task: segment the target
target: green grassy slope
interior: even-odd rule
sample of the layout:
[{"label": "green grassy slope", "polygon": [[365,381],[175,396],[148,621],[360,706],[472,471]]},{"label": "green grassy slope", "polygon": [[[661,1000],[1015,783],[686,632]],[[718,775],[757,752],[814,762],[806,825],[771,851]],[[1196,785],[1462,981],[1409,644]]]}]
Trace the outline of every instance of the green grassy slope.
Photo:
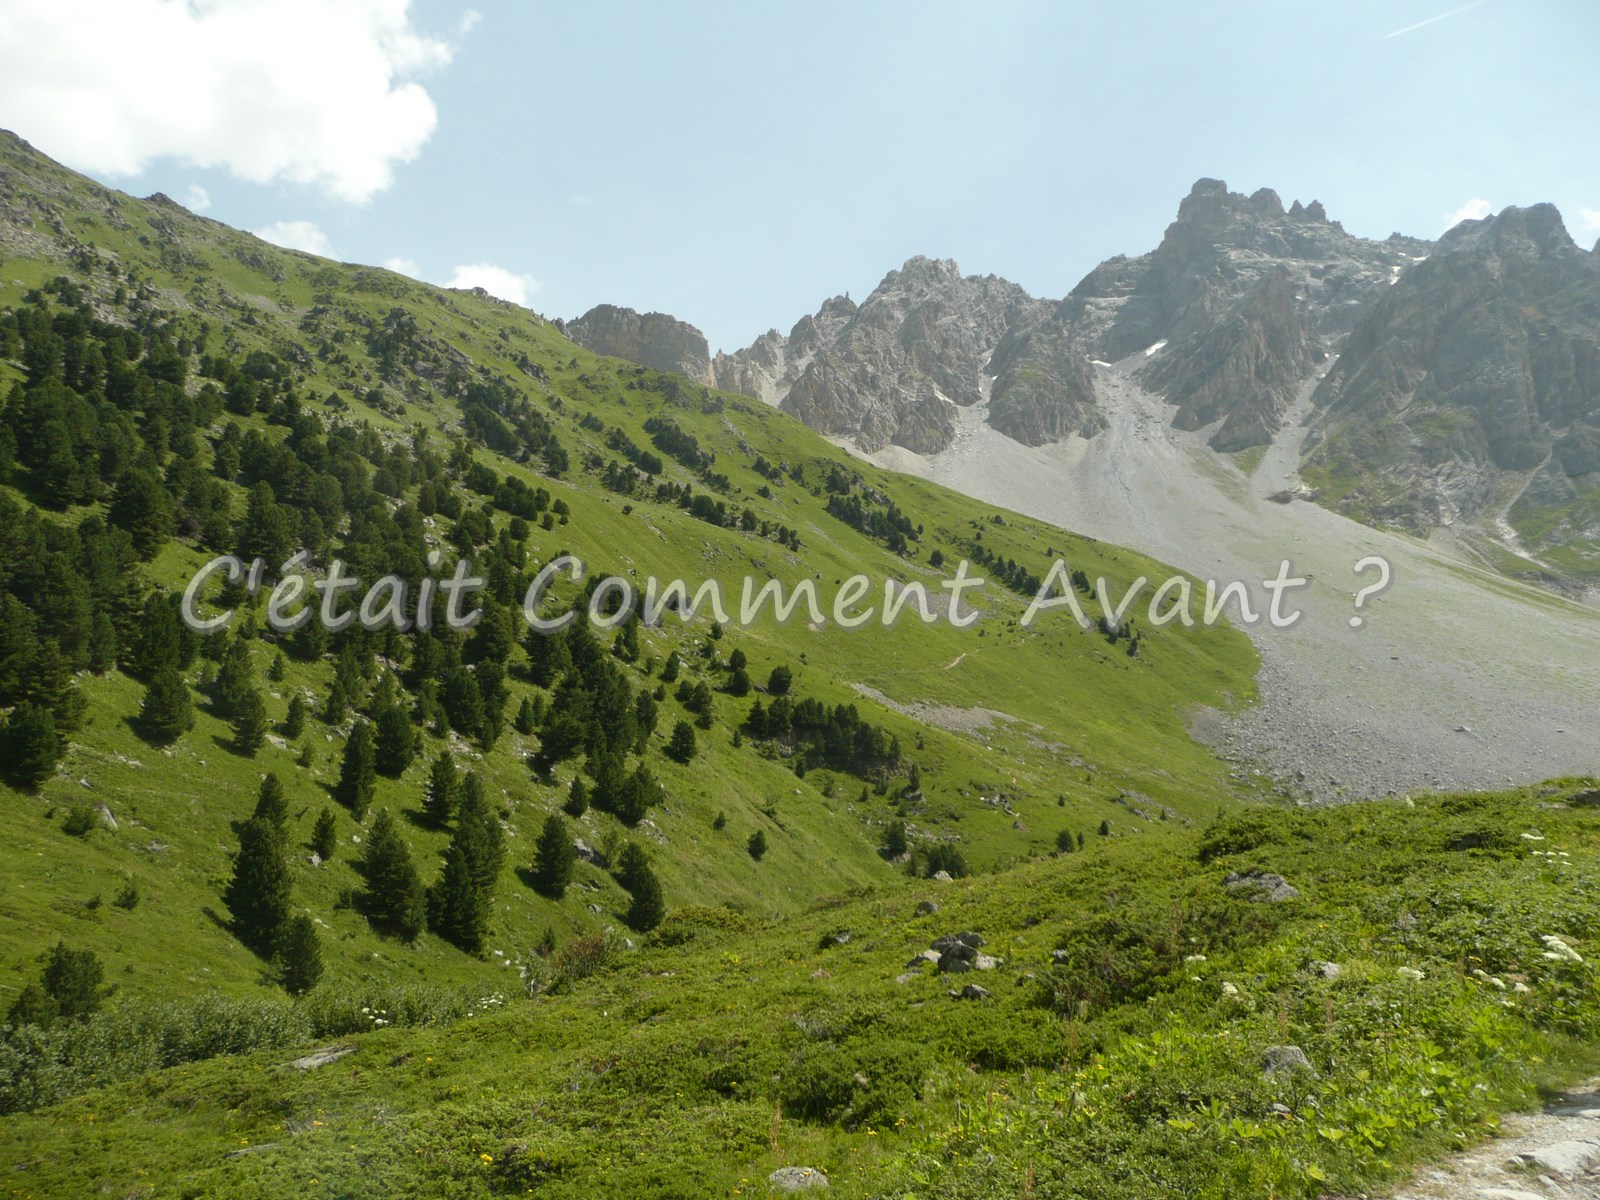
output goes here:
[{"label": "green grassy slope", "polygon": [[[837,1196],[1310,1197],[1370,1190],[1416,1159],[1491,1131],[1495,1114],[1591,1067],[1600,1003],[1594,972],[1600,832],[1593,807],[1568,806],[1592,780],[1511,794],[1358,805],[1324,812],[1252,810],[1157,843],[1131,836],[1093,839],[1086,851],[955,884],[897,882],[777,923],[752,922],[723,910],[690,910],[599,974],[441,1029],[387,1030],[323,1043],[354,1048],[335,1064],[300,1072],[290,1048],[180,1068],[7,1121],[4,1160],[13,1194],[250,1197],[298,1195],[631,1197],[765,1194],[765,1175],[783,1164],[826,1170]],[[908,961],[938,935],[978,931],[995,969],[947,976]],[[1300,893],[1271,904],[1225,886],[1233,871],[1278,872]],[[1301,1047],[1315,1074],[1263,1075],[1262,1053],[1280,1044]],[[948,993],[976,980],[991,996],[955,1001]]]},{"label": "green grassy slope", "polygon": [[[479,448],[477,458],[568,503],[571,523],[533,531],[528,548],[535,562],[570,549],[602,572],[722,580],[733,597],[742,575],[817,582],[826,603],[835,581],[855,573],[938,584],[932,550],[958,560],[975,538],[1043,574],[1049,550],[1117,583],[1167,573],[1155,564],[854,462],[790,418],[747,400],[680,388],[675,379],[586,353],[532,313],[478,294],[444,292],[381,270],[336,264],[279,249],[163,202],[123,197],[49,162],[8,137],[0,138],[0,191],[7,203],[0,257],[0,305],[63,274],[87,289],[101,313],[120,314],[116,288],[235,358],[261,348],[293,364],[302,395],[339,397],[314,408],[327,421],[357,422],[396,442],[423,430],[437,447],[460,431],[447,373],[510,379],[546,412],[570,451],[574,467],[559,481]],[[143,689],[116,671],[77,680],[89,710],[56,776],[34,797],[2,790],[9,834],[0,852],[0,986],[18,988],[35,972],[37,953],[60,937],[101,954],[124,994],[256,993],[266,986],[262,965],[222,927],[219,897],[259,777],[270,769],[286,780],[291,802],[295,903],[321,922],[330,983],[503,980],[548,926],[563,940],[616,923],[627,897],[606,872],[584,865],[564,901],[545,900],[525,884],[534,834],[562,799],[572,763],[548,786],[522,760],[537,741],[508,730],[488,756],[454,738],[459,761],[482,772],[501,808],[510,848],[486,961],[461,954],[429,935],[408,948],[377,938],[339,896],[360,884],[351,866],[361,831],[338,809],[340,848],[332,863],[313,868],[303,845],[337,771],[344,731],[313,721],[296,745],[267,744],[251,759],[229,750],[227,726],[200,706],[197,727],[164,751],[140,739],[129,723]],[[955,839],[974,868],[984,870],[1048,850],[1063,827],[1090,833],[1108,816],[1159,840],[1169,823],[1140,821],[1116,798],[1131,791],[1185,819],[1230,800],[1223,766],[1186,736],[1184,719],[1196,705],[1241,703],[1251,696],[1254,659],[1246,639],[1226,629],[1149,631],[1137,659],[1052,613],[1027,632],[1013,626],[1024,600],[994,581],[969,599],[985,616],[969,631],[905,620],[888,632],[762,623],[712,643],[707,620],[643,633],[645,659],[682,651],[689,677],[722,680],[700,652],[745,650],[758,683],[779,663],[793,667],[799,694],[853,704],[897,735],[923,774],[925,799],[907,807],[914,844]],[[892,879],[898,869],[876,851],[904,780],[862,803],[860,779],[820,769],[798,779],[787,763],[731,743],[750,702],[720,695],[698,759],[682,768],[658,753],[681,708],[669,692],[651,759],[670,797],[639,832],[592,811],[574,829],[598,846],[630,836],[650,849],[670,906],[724,902],[758,917],[794,912],[821,895]],[[675,505],[614,495],[580,465],[617,428],[647,447],[646,419],[664,413],[695,437],[732,481],[727,503],[798,531],[802,550],[695,519]],[[815,486],[836,465],[893,501],[925,530],[909,555],[897,555],[827,513]],[[444,742],[424,734],[422,754],[402,780],[380,780],[375,806],[415,815],[427,764]],[[320,700],[333,677],[326,661],[296,664],[266,694],[269,717],[280,720],[295,689]],[[177,589],[212,552],[175,540],[144,570],[151,584]],[[399,307],[414,321],[387,373],[366,341]],[[408,820],[402,824],[425,880],[432,880],[447,835]],[[105,805],[118,825],[71,838],[61,830],[66,813],[80,804]],[[760,498],[756,457],[805,468],[807,487],[786,478]],[[108,903],[129,878],[143,899],[131,912]],[[283,431],[258,416],[224,418],[278,439]],[[773,848],[758,864],[743,849],[758,828]],[[535,689],[514,676],[509,713]],[[664,477],[691,483],[694,476],[669,460]],[[642,662],[629,670],[635,689],[649,686]],[[273,655],[254,648],[258,680]],[[74,509],[51,518],[73,523],[90,510]]]}]

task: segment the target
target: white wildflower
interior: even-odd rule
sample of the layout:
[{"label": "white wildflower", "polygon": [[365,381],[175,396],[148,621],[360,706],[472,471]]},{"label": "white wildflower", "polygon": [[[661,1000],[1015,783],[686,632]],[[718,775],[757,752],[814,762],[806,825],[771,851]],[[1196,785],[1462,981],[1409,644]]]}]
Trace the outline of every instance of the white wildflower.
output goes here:
[{"label": "white wildflower", "polygon": [[1555,961],[1569,961],[1577,963],[1583,963],[1584,959],[1561,938],[1555,935],[1543,935],[1541,939],[1548,949],[1543,957]]}]

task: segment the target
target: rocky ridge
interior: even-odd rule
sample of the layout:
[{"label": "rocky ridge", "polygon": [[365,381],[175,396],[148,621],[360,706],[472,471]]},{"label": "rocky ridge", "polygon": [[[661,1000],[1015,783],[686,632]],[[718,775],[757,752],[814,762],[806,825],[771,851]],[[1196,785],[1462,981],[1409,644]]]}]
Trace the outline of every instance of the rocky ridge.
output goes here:
[{"label": "rocky ridge", "polygon": [[555,321],[557,328],[573,341],[595,352],[631,361],[650,368],[683,374],[699,383],[711,383],[713,379],[709,346],[703,333],[696,327],[667,314],[653,312],[641,314],[632,309],[602,303],[570,322]]},{"label": "rocky ridge", "polygon": [[1545,204],[1461,223],[1361,316],[1344,353],[1314,394],[1318,420],[1309,464],[1345,487],[1339,504],[1353,516],[1403,525],[1417,532],[1481,518],[1504,519],[1510,534],[1527,536],[1530,556],[1564,545],[1583,551],[1600,535],[1600,423],[1600,257],[1575,245],[1554,206]]}]

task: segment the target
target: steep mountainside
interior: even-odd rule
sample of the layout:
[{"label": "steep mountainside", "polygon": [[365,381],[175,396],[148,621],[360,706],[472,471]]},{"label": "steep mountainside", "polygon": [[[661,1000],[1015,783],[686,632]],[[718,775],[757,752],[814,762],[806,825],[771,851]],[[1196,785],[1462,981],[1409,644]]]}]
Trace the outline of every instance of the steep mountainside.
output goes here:
[{"label": "steep mountainside", "polygon": [[1443,237],[1429,256],[1363,312],[1342,356],[1314,395],[1319,414],[1308,471],[1341,509],[1367,520],[1391,523],[1421,532],[1438,525],[1497,524],[1536,561],[1549,556],[1553,570],[1583,576],[1600,572],[1600,371],[1600,258],[1574,244],[1554,207],[1541,205],[1462,223]]},{"label": "steep mountainside", "polygon": [[821,432],[846,437],[868,452],[893,444],[920,453],[935,453],[951,444],[957,410],[988,404],[989,419],[1010,435],[1034,444],[1097,428],[1087,363],[1064,346],[1042,347],[1027,366],[1004,367],[1000,351],[1015,359],[1047,316],[1051,305],[994,276],[963,276],[954,261],[915,258],[887,276],[860,306],[838,297],[796,325],[786,340],[770,331],[748,349],[716,360],[718,385],[767,398]]},{"label": "steep mountainside", "polygon": [[1056,319],[1098,358],[1113,362],[1143,351],[1151,358],[1140,374],[1146,385],[1178,408],[1173,421],[1182,429],[1199,429],[1221,421],[1210,441],[1220,451],[1266,444],[1302,383],[1348,333],[1359,312],[1378,297],[1426,248],[1426,243],[1395,236],[1381,244],[1349,235],[1315,202],[1285,208],[1276,193],[1264,188],[1247,197],[1230,191],[1218,180],[1198,180],[1156,249],[1135,259],[1111,259],[1090,273],[1062,303]]}]

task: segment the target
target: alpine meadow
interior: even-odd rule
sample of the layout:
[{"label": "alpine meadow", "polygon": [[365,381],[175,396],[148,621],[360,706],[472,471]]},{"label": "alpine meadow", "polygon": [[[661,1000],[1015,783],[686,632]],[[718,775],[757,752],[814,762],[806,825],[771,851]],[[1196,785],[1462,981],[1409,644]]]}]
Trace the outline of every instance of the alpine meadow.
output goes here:
[{"label": "alpine meadow", "polygon": [[[602,303],[566,320],[539,314],[532,280],[485,265],[444,273],[337,261],[322,233],[244,232],[228,203],[321,190],[346,244],[385,220],[379,194],[446,165],[459,62],[510,14],[460,15],[453,42],[414,34],[406,5],[314,4],[355,47],[315,121],[357,121],[372,72],[441,71],[440,132],[413,112],[415,144],[293,143],[300,110],[272,96],[272,51],[204,5],[137,4],[187,50],[150,58],[189,81],[208,52],[231,83],[193,98],[189,124],[260,110],[258,131],[191,148],[158,78],[119,120],[130,165],[106,165],[29,106],[18,63],[50,63],[48,5],[3,11],[0,129],[0,1196],[26,1200],[544,1197],[691,1200],[816,1192],[862,1200],[1514,1200],[1600,1197],[1600,592],[1600,268],[1551,204],[1472,211],[1431,237],[1352,235],[1323,207],[1201,178],[1147,254],[1105,258],[1058,300],[924,256],[728,353],[681,317]],[[204,167],[229,199],[118,191],[150,161]],[[647,159],[621,223],[711,183]],[[1379,34],[1409,46],[1510,14],[1475,5]],[[739,149],[753,176],[816,160],[784,109],[785,150]],[[960,240],[955,202],[900,213],[904,237]],[[867,180],[846,248],[890,248]],[[616,203],[598,140],[572,213]],[[745,293],[707,314],[726,328],[773,301]],[[466,168],[440,244],[475,219]],[[999,162],[1017,129],[998,129],[969,165]],[[72,86],[121,86],[86,58]],[[792,72],[802,43],[768,48]]]}]

